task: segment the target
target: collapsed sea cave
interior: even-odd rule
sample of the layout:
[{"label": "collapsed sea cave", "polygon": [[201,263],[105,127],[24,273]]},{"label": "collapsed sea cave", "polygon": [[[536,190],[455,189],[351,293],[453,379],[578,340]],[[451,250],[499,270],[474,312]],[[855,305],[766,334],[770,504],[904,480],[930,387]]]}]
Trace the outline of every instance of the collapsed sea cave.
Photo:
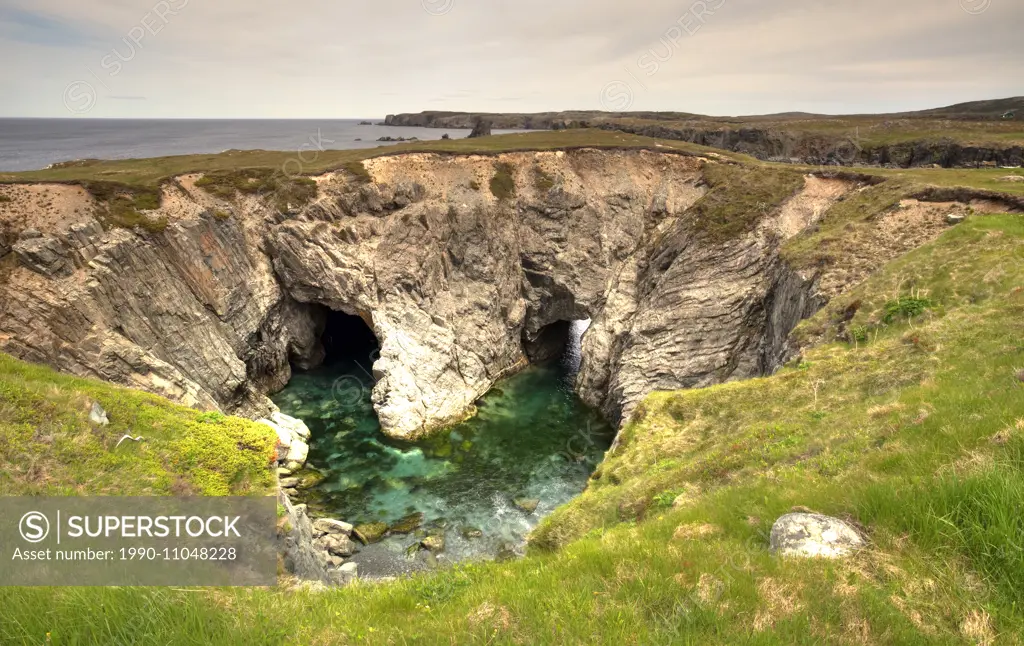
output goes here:
[{"label": "collapsed sea cave", "polygon": [[363,318],[325,309],[322,342],[326,353],[323,365],[307,371],[295,366],[291,382],[273,398],[284,413],[302,419],[312,431],[307,468],[294,475],[300,482],[294,501],[307,504],[312,515],[344,519],[373,540],[350,557],[364,577],[390,576],[469,559],[509,557],[522,552],[528,533],[551,511],[580,494],[614,438],[614,429],[595,411],[584,405],[573,390],[580,363],[581,338],[590,321],[560,321],[543,329],[537,343],[523,349],[532,360],[528,367],[501,381],[476,402],[477,415],[425,439],[408,442],[382,434],[371,396],[375,382],[373,364],[379,357],[378,341]]}]

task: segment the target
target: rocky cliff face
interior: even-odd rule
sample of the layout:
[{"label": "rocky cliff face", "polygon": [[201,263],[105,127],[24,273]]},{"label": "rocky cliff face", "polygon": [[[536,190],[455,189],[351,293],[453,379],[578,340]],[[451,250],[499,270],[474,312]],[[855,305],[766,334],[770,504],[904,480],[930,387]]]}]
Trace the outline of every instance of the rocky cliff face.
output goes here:
[{"label": "rocky cliff face", "polygon": [[796,322],[814,308],[811,286],[786,268],[776,255],[780,241],[807,226],[852,185],[810,178],[804,190],[764,216],[753,231],[722,241],[707,237],[689,209],[704,195],[703,159],[645,151],[576,151],[477,156],[399,155],[365,161],[371,182],[342,171],[318,177],[314,202],[282,212],[269,200],[246,195],[229,202],[210,197],[187,176],[165,186],[161,210],[150,215],[168,221],[163,231],[104,229],[96,219],[97,206],[71,186],[32,187],[58,195],[45,210],[12,194],[3,221],[15,240],[0,270],[0,349],[22,358],[148,390],[195,405],[261,416],[274,408],[264,395],[286,384],[291,365],[314,366],[322,359],[323,307],[360,316],[371,326],[381,345],[373,397],[384,431],[396,437],[415,437],[474,413],[473,402],[500,379],[556,345],[566,321],[590,319],[578,388],[581,396],[618,422],[652,389],[701,386],[773,370],[786,353],[786,337]]}]

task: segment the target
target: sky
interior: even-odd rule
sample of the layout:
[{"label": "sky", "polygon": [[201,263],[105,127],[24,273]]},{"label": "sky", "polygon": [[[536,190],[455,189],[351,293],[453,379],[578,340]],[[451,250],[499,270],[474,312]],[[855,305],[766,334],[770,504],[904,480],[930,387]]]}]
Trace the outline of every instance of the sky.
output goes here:
[{"label": "sky", "polygon": [[378,118],[390,113],[430,110],[529,112],[576,109],[669,110],[716,115],[762,114],[795,111],[841,114],[911,110],[981,99],[1024,96],[1024,0],[516,0],[57,0],[0,0],[0,117],[269,118]]}]

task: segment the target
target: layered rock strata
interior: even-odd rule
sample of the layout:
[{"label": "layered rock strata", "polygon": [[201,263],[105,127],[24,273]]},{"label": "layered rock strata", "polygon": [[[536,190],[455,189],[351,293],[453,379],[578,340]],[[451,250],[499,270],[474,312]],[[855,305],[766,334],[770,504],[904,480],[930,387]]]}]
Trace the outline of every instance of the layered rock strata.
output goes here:
[{"label": "layered rock strata", "polygon": [[362,317],[380,341],[373,400],[385,433],[409,439],[473,414],[473,405],[497,380],[555,351],[567,321],[593,320],[583,342],[579,394],[617,423],[651,390],[700,386],[771,372],[785,355],[788,331],[817,305],[809,282],[789,271],[778,258],[779,243],[808,225],[853,185],[814,178],[782,208],[766,212],[753,230],[722,240],[708,236],[691,208],[706,192],[702,171],[707,159],[649,151],[576,150],[483,156],[397,155],[365,161],[370,181],[342,170],[319,176],[316,200],[282,209],[270,199],[241,195],[229,202],[209,196],[187,175],[164,185],[161,209],[146,215],[168,223],[163,230],[104,228],[97,217],[102,207],[68,186],[33,187],[59,194],[58,213],[41,213],[13,199],[17,218],[8,217],[4,229],[16,238],[0,278],[0,350],[68,371],[148,390],[196,406],[266,418],[277,410],[265,396],[286,385],[293,365],[305,369],[321,362],[325,308]]}]

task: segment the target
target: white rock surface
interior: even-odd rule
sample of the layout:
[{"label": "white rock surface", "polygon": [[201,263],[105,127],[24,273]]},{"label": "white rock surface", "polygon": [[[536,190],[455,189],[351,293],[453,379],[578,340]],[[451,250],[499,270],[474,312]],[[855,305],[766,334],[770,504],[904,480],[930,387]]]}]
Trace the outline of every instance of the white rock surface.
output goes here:
[{"label": "white rock surface", "polygon": [[303,468],[308,457],[309,448],[306,442],[310,436],[310,431],[303,421],[275,411],[269,419],[261,419],[257,421],[274,429],[278,437],[278,460],[287,464],[286,471],[293,472]]},{"label": "white rock surface", "polygon": [[94,401],[90,410],[89,419],[91,423],[101,426],[107,426],[109,423],[108,417],[106,412],[100,404]]},{"label": "white rock surface", "polygon": [[314,536],[321,536],[325,534],[338,534],[351,535],[353,528],[351,524],[338,520],[325,518],[316,520],[313,525]]},{"label": "white rock surface", "polygon": [[782,556],[835,558],[842,557],[864,546],[864,540],[854,528],[842,520],[818,514],[800,513],[790,513],[778,519],[771,530],[770,541],[772,551]]}]

